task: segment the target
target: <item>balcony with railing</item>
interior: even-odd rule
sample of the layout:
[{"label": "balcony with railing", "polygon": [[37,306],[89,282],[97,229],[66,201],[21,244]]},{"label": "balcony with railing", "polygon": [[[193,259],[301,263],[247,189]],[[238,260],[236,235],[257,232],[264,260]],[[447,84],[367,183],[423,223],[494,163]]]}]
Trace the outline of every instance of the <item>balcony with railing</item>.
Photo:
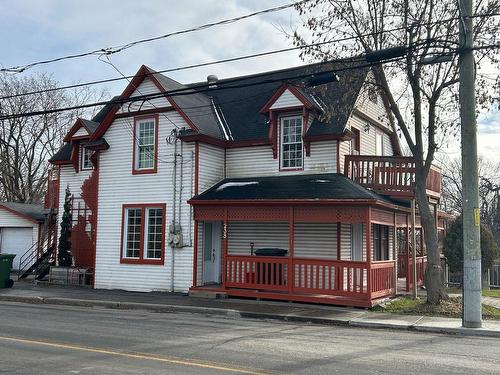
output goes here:
[{"label": "balcony with railing", "polygon": [[[357,155],[346,155],[345,159],[344,170],[345,175],[357,183],[378,193],[397,198],[410,199],[414,196],[415,176],[415,163],[413,157],[389,156]],[[433,165],[431,168],[427,177],[426,185],[428,197],[439,198],[441,194],[441,171],[439,167]]]}]

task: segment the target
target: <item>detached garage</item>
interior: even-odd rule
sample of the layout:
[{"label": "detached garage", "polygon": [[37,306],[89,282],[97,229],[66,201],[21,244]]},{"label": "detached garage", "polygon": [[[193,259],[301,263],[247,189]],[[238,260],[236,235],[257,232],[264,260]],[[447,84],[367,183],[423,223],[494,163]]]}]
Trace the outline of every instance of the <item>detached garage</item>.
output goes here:
[{"label": "detached garage", "polygon": [[13,264],[13,269],[18,269],[21,256],[35,244],[38,240],[39,233],[45,220],[45,210],[43,205],[28,204],[7,202],[2,202],[0,205],[0,253],[5,253],[16,254]]}]

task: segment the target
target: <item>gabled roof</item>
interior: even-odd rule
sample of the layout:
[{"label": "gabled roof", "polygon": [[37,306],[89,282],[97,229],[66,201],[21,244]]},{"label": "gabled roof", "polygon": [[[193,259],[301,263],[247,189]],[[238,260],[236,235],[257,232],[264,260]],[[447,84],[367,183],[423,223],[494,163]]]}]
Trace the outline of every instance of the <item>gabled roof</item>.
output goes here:
[{"label": "gabled roof", "polygon": [[[321,109],[321,113],[315,124],[309,129],[312,135],[341,134],[345,129],[347,122],[368,72],[368,68],[353,69],[354,65],[350,63],[323,63],[241,77],[236,84],[223,84],[232,80],[218,80],[218,86],[211,89],[207,92],[220,108],[233,136],[234,140],[266,139],[269,129],[267,116],[260,111],[275,93],[284,83],[292,82],[295,87],[302,85],[299,89],[301,93]],[[290,77],[305,76],[338,69],[339,82],[333,82],[315,87],[308,87],[302,84],[304,80],[291,79]]]},{"label": "gabled roof", "polygon": [[94,121],[78,118],[75,122],[75,123],[70,130],[66,135],[64,139],[65,142],[70,142],[72,137],[73,137],[78,130],[83,127],[86,131],[89,137],[90,136],[98,129],[99,123]]},{"label": "gabled roof", "polygon": [[190,200],[194,204],[201,201],[233,201],[250,200],[254,201],[263,200],[331,200],[337,199],[350,200],[373,200],[390,202],[387,199],[357,184],[342,174],[333,173],[325,174],[302,174],[282,176],[275,176],[240,178],[231,178],[223,180],[208,190]]},{"label": "gabled roof", "polygon": [[47,212],[43,205],[35,204],[31,204],[12,202],[0,202],[0,209],[4,209],[16,215],[33,222],[44,222]]}]

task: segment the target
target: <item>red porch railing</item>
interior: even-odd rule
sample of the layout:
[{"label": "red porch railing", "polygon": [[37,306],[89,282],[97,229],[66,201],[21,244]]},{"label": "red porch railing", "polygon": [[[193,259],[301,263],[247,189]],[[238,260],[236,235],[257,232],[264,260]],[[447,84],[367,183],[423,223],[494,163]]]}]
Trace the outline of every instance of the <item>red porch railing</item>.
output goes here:
[{"label": "red porch railing", "polygon": [[[413,157],[385,156],[357,155],[346,155],[345,160],[345,175],[359,184],[384,194],[406,197],[412,197],[415,181],[415,163]],[[441,192],[441,173],[438,167],[432,166],[427,179],[427,192],[429,195],[439,197]]]},{"label": "red porch railing", "polygon": [[228,255],[226,258],[226,286],[230,287],[269,290],[274,291],[284,291],[288,290],[287,282],[288,264],[288,257],[273,257]]},{"label": "red porch railing", "polygon": [[227,255],[226,260],[226,276],[225,285],[229,288],[251,289],[263,291],[274,291],[318,295],[327,295],[357,298],[367,300],[392,294],[395,289],[394,281],[395,261],[372,262],[370,281],[371,285],[371,292],[368,288],[368,278],[370,273],[366,262],[300,258],[292,258],[291,263],[292,272],[288,275],[289,257],[267,257],[257,256]]},{"label": "red porch railing", "polygon": [[368,295],[367,282],[367,277],[368,271],[366,262],[326,260],[321,259],[293,258],[294,274],[294,286],[293,291],[305,293],[323,294],[343,296],[353,296]]},{"label": "red porch railing", "polygon": [[392,294],[395,290],[395,279],[394,275],[395,271],[395,261],[379,261],[371,263],[371,292],[372,290],[371,298],[377,298],[385,296]]}]

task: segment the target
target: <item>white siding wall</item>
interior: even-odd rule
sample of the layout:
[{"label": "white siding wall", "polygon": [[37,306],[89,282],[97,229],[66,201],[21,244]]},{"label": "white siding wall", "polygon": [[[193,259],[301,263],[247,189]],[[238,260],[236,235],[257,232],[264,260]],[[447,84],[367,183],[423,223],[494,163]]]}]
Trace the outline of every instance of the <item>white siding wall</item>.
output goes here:
[{"label": "white siding wall", "polygon": [[287,89],[282,94],[273,104],[270,108],[271,109],[285,108],[288,107],[302,106],[303,104],[291,91]]},{"label": "white siding wall", "polygon": [[337,259],[337,223],[295,223],[294,253],[296,257],[331,259]]},{"label": "white siding wall", "polygon": [[339,146],[339,155],[340,173],[344,173],[345,156],[351,154],[351,142],[349,141],[340,141]]},{"label": "white siding wall", "polygon": [[[171,131],[174,123],[181,127],[187,125],[179,114],[172,112],[159,115],[158,173],[152,174],[132,175],[132,137],[128,129],[131,123],[131,118],[116,119],[107,132],[105,137],[111,147],[102,153],[100,159],[100,168],[98,222],[95,287],[100,288],[134,290],[138,291],[171,290],[171,264],[175,261],[173,290],[186,292],[191,285],[192,280],[193,228],[191,209],[186,202],[193,194],[193,181],[192,166],[194,162],[192,156],[193,144],[183,144],[183,157],[178,159],[177,178],[177,191],[180,192],[180,164],[182,159],[183,176],[182,180],[181,217],[185,248],[175,249],[173,259],[171,249],[166,240],[165,265],[120,264],[122,213],[122,204],[166,203],[166,223],[165,230],[167,236],[169,225],[173,218],[173,174],[174,146],[168,144],[164,141]],[[178,152],[180,152],[180,143],[178,143]],[[176,218],[179,212],[177,207]]]},{"label": "white siding wall", "polygon": [[[150,99],[146,101],[141,100],[136,102],[130,102],[124,103],[118,113],[123,112],[132,112],[134,111],[151,109],[155,107],[169,107],[171,106],[167,99],[163,97],[158,98]],[[158,89],[151,79],[146,78],[132,94],[131,97],[158,93],[160,91]]]},{"label": "white siding wall", "polygon": [[215,184],[224,178],[225,153],[223,148],[218,147],[202,143],[200,143],[199,146],[199,193],[201,193]]},{"label": "white siding wall", "polygon": [[73,136],[73,137],[88,136],[88,134],[87,130],[83,127],[81,127],[77,132],[76,131],[74,135]]},{"label": "white siding wall", "polygon": [[228,239],[228,250],[229,254],[251,255],[251,250],[250,243],[254,242],[254,250],[261,248],[275,247],[278,248],[289,249],[289,232],[288,223],[275,223],[253,222],[229,222]]},{"label": "white siding wall", "polygon": [[59,198],[59,202],[57,222],[58,223],[57,230],[57,238],[59,237],[60,225],[64,211],[64,205],[66,188],[68,187],[72,195],[76,198],[81,198],[81,188],[83,183],[91,174],[92,170],[87,170],[76,172],[72,165],[61,165],[60,170],[60,179]]},{"label": "white siding wall", "polygon": [[231,148],[227,149],[226,164],[228,178],[257,176],[282,175],[297,173],[333,173],[337,171],[336,158],[336,151],[337,143],[334,139],[333,141],[323,141],[311,143],[311,149],[310,156],[304,156],[304,171],[279,171],[279,157],[274,160],[271,145],[236,148]]},{"label": "white siding wall", "polygon": [[[1,243],[1,228],[27,228],[32,227],[32,245],[38,240],[38,232],[39,227],[37,223],[34,223],[21,217],[1,208],[0,209],[0,245]],[[13,264],[18,264],[19,259],[15,259]],[[0,254],[4,250],[0,248]]]}]

